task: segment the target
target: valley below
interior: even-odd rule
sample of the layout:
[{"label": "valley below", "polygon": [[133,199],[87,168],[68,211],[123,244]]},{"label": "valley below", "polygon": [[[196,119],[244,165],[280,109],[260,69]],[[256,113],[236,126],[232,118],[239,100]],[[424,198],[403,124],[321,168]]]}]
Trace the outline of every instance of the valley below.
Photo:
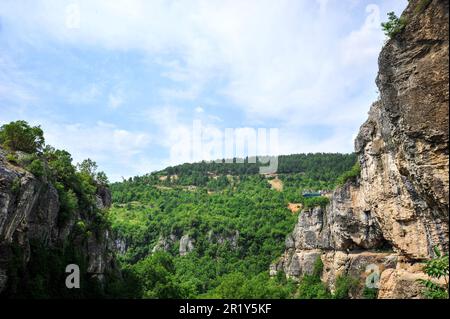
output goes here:
[{"label": "valley below", "polygon": [[[233,164],[199,163],[170,167],[164,170],[111,185],[113,205],[109,211],[112,228],[122,263],[141,276],[151,276],[154,280],[151,285],[142,288],[145,297],[183,298],[293,298],[297,293],[296,283],[281,276],[270,278],[268,270],[270,265],[283,251],[286,234],[291,232],[298,218],[299,208],[295,213],[288,207],[294,203],[305,209],[318,206],[326,206],[329,201],[327,197],[314,192],[333,189],[340,181],[341,175],[351,169],[357,159],[354,154],[302,154],[279,157],[279,174],[267,176],[258,174],[258,164]],[[164,266],[164,272],[159,273],[157,268]],[[274,180],[277,186],[282,184],[284,188],[274,187]],[[304,197],[307,193],[315,196]]]},{"label": "valley below", "polygon": [[[22,120],[14,121],[0,126],[0,298],[49,298],[204,299],[448,299],[449,205],[449,124],[448,51],[449,47],[448,0],[410,0],[402,15],[391,20],[388,26],[389,36],[379,56],[376,82],[379,93],[354,141],[354,153],[302,153],[278,156],[277,173],[260,174],[261,162],[252,163],[249,158],[180,164],[111,183],[93,160],[87,159],[75,165],[70,153],[46,144],[43,130]],[[80,270],[79,289],[67,289],[67,265],[74,265]]]}]

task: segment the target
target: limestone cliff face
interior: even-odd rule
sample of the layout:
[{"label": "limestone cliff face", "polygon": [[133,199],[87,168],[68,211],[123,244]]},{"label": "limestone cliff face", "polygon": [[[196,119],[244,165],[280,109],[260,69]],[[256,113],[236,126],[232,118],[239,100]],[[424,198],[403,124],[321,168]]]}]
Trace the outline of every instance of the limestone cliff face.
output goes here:
[{"label": "limestone cliff face", "polygon": [[[8,285],[10,267],[26,267],[32,257],[31,242],[42,244],[48,249],[59,248],[68,243],[81,253],[87,264],[87,271],[91,277],[102,279],[106,271],[116,271],[112,243],[108,230],[82,233],[78,230],[76,223],[81,221],[89,226],[93,221],[79,211],[67,221],[62,224],[57,221],[60,211],[60,203],[57,191],[53,185],[44,179],[39,179],[29,172],[20,167],[13,165],[6,160],[4,151],[0,148],[0,294]],[[99,209],[107,208],[111,203],[111,197],[108,189],[104,187],[98,187],[97,196],[97,205]],[[20,260],[20,265],[13,264]],[[60,269],[63,274],[65,269]],[[21,252],[19,257],[17,251]]]},{"label": "limestone cliff face", "polygon": [[[175,247],[178,242],[178,251],[180,256],[184,256],[191,252],[195,249],[196,239],[188,234],[181,235],[179,234],[170,234],[168,237],[160,236],[157,242],[153,248],[151,252],[162,251],[169,251]],[[218,233],[214,233],[211,229],[207,234],[207,238],[210,242],[215,243],[220,245],[229,244],[231,249],[237,249],[239,236],[239,231],[235,231],[231,234],[226,235]],[[126,251],[126,248],[122,250],[120,249],[125,246],[123,241],[121,240],[116,243],[118,252],[119,251],[122,253]]]},{"label": "limestone cliff face", "polygon": [[426,258],[432,256],[432,246],[437,245],[448,251],[449,173],[448,140],[449,85],[448,78],[449,29],[448,20],[448,1],[436,0],[431,2],[423,12],[417,12],[418,3],[424,1],[411,1],[404,15],[408,20],[405,30],[386,44],[379,57],[379,73],[376,81],[381,95],[380,100],[372,106],[368,119],[361,129],[355,143],[362,169],[360,188],[370,209],[380,222],[384,237],[401,253],[412,258]]},{"label": "limestone cliff face", "polygon": [[318,208],[301,212],[295,231],[287,238],[285,255],[271,267],[272,273],[282,269],[288,276],[297,277],[311,270],[311,261],[320,256],[324,263],[323,279],[333,289],[335,274],[351,274],[366,277],[365,268],[372,264],[377,266],[381,274],[379,292],[379,298],[409,298],[420,297],[420,289],[415,280],[424,276],[417,262],[432,257],[434,245],[448,252],[449,246],[449,200],[448,111],[449,93],[448,70],[449,0],[411,1],[402,16],[407,20],[406,27],[386,43],[379,57],[379,72],[376,81],[380,94],[380,99],[371,106],[368,119],[361,127],[355,142],[355,148],[361,168],[360,177],[335,190],[329,205],[326,209]]}]

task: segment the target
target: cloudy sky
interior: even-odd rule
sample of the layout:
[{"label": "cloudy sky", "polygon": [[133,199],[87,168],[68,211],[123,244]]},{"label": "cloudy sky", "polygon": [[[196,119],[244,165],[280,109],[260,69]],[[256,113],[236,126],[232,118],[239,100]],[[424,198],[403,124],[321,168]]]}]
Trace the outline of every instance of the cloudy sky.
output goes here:
[{"label": "cloudy sky", "polygon": [[189,152],[194,123],[201,123],[204,140],[222,136],[226,128],[237,129],[278,128],[278,154],[312,152],[352,152],[353,139],[378,94],[374,81],[377,70],[377,57],[385,39],[379,25],[389,11],[402,12],[408,0],[264,0],[232,1],[194,0],[190,1],[104,0],[68,1],[0,0],[0,124],[21,118],[44,128],[47,143],[71,152],[75,162],[88,157],[94,159],[112,180],[146,173],[169,165],[193,160]]}]

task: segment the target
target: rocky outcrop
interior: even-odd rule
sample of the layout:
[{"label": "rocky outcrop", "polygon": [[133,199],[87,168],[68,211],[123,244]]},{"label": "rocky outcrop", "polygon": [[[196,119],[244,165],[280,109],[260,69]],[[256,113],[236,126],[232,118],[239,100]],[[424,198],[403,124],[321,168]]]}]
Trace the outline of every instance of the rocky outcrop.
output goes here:
[{"label": "rocky outcrop", "polygon": [[235,230],[228,234],[218,233],[211,231],[209,231],[207,237],[210,242],[215,243],[221,245],[229,244],[232,249],[237,249],[238,247],[238,242],[240,234],[238,230]]},{"label": "rocky outcrop", "polygon": [[380,100],[373,105],[369,113],[369,117],[362,127],[355,143],[361,166],[361,190],[371,210],[378,220],[384,235],[399,252],[412,258],[418,259],[431,257],[433,253],[432,247],[436,245],[444,250],[448,250],[448,195],[449,191],[448,122],[448,99],[449,95],[448,82],[448,1],[432,1],[423,12],[417,12],[418,1],[411,1],[404,15],[409,21],[404,31],[386,44],[379,58],[379,73],[376,81],[380,91]]},{"label": "rocky outcrop", "polygon": [[[52,184],[43,177],[38,178],[24,169],[9,162],[6,158],[6,152],[0,149],[0,293],[7,287],[9,276],[8,271],[17,260],[21,260],[21,266],[25,269],[33,256],[32,243],[38,243],[49,249],[59,249],[68,244],[85,258],[87,271],[90,276],[101,280],[107,271],[118,271],[115,265],[114,255],[112,246],[113,242],[107,229],[93,229],[91,226],[90,231],[80,231],[80,225],[90,225],[94,222],[95,214],[91,216],[82,212],[76,212],[62,223],[59,218],[61,213],[58,192]],[[96,195],[98,209],[106,209],[111,203],[111,195],[106,187],[100,186]],[[60,269],[63,274],[65,269]],[[21,252],[19,257],[17,251]]]},{"label": "rocky outcrop", "polygon": [[116,238],[114,241],[114,247],[118,254],[125,254],[128,249],[128,245],[127,240],[126,240],[122,238]]},{"label": "rocky outcrop", "polygon": [[411,0],[402,16],[407,22],[406,27],[386,43],[379,57],[379,73],[376,80],[380,93],[380,99],[371,106],[368,119],[361,127],[355,142],[355,148],[361,169],[360,177],[336,189],[326,209],[317,208],[301,212],[295,231],[286,239],[286,251],[279,261],[271,266],[272,275],[280,269],[293,278],[312,271],[311,264],[315,258],[320,257],[325,265],[322,280],[332,288],[337,274],[351,274],[362,277],[366,267],[376,267],[380,273],[379,298],[417,298],[422,297],[416,279],[425,276],[420,270],[420,261],[433,257],[435,246],[448,253],[449,207],[448,104],[449,100],[448,69],[449,1],[435,0],[427,2]]},{"label": "rocky outcrop", "polygon": [[180,238],[173,234],[167,237],[160,236],[151,253],[158,251],[170,251],[175,245],[177,241],[179,244],[178,251],[180,256],[184,256],[193,250],[195,241],[192,237],[187,234],[184,235]]},{"label": "rocky outcrop", "polygon": [[194,248],[194,241],[189,235],[185,235],[181,237],[179,245],[179,252],[180,256],[184,256],[188,253],[192,251]]},{"label": "rocky outcrop", "polygon": [[97,207],[100,209],[105,209],[110,207],[112,203],[112,199],[111,192],[107,187],[103,185],[99,185],[97,188],[97,192],[96,196],[97,202]]},{"label": "rocky outcrop", "polygon": [[[152,253],[159,251],[171,251],[175,254],[176,245],[178,242],[178,252],[180,256],[184,256],[191,252],[195,249],[195,238],[188,234],[180,235],[182,234],[171,234],[168,236],[160,236],[155,244],[152,249]],[[234,231],[228,234],[216,233],[211,230],[207,232],[207,238],[209,242],[214,243],[220,245],[228,245],[232,249],[237,249],[238,245],[239,235],[239,231]]]},{"label": "rocky outcrop", "polygon": [[172,234],[167,237],[161,236],[160,236],[157,242],[154,247],[153,246],[152,253],[153,253],[157,251],[168,251],[176,244],[174,243],[180,239],[176,236],[177,235]]}]

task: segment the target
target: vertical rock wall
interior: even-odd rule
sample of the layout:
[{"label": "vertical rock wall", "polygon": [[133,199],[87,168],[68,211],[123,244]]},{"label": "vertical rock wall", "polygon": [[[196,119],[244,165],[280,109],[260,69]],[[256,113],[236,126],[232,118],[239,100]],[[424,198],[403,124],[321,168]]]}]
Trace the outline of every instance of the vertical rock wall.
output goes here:
[{"label": "vertical rock wall", "polygon": [[[21,263],[20,267],[26,267],[32,255],[30,242],[35,242],[43,245],[49,249],[62,247],[67,243],[78,250],[84,257],[87,263],[87,271],[91,276],[102,280],[107,271],[117,271],[115,264],[114,253],[109,231],[101,231],[78,234],[76,223],[81,221],[88,226],[92,221],[84,214],[77,212],[62,225],[58,224],[58,217],[60,213],[60,205],[58,193],[54,186],[46,180],[39,179],[24,169],[9,163],[5,157],[5,152],[0,148],[0,293],[7,287],[9,276],[8,271],[12,266],[14,261],[20,257]],[[99,186],[96,200],[98,209],[105,209],[111,205],[111,195],[107,188]],[[22,256],[16,256],[18,249]],[[65,273],[65,269],[61,269],[61,273]]]},{"label": "vertical rock wall", "polygon": [[279,261],[271,266],[271,274],[281,270],[289,276],[296,278],[311,271],[311,263],[318,255],[324,263],[323,281],[333,290],[336,276],[348,274],[364,279],[370,274],[370,265],[375,265],[380,273],[379,298],[421,298],[417,278],[424,278],[419,262],[434,256],[433,247],[437,246],[448,253],[449,245],[449,158],[448,154],[449,50],[449,0],[411,0],[402,16],[407,22],[405,28],[386,43],[379,57],[379,71],[376,81],[381,97],[370,108],[368,120],[362,125],[355,142],[355,148],[361,168],[360,177],[335,190],[327,209],[318,208],[301,212],[295,231],[286,239],[286,251]]}]

